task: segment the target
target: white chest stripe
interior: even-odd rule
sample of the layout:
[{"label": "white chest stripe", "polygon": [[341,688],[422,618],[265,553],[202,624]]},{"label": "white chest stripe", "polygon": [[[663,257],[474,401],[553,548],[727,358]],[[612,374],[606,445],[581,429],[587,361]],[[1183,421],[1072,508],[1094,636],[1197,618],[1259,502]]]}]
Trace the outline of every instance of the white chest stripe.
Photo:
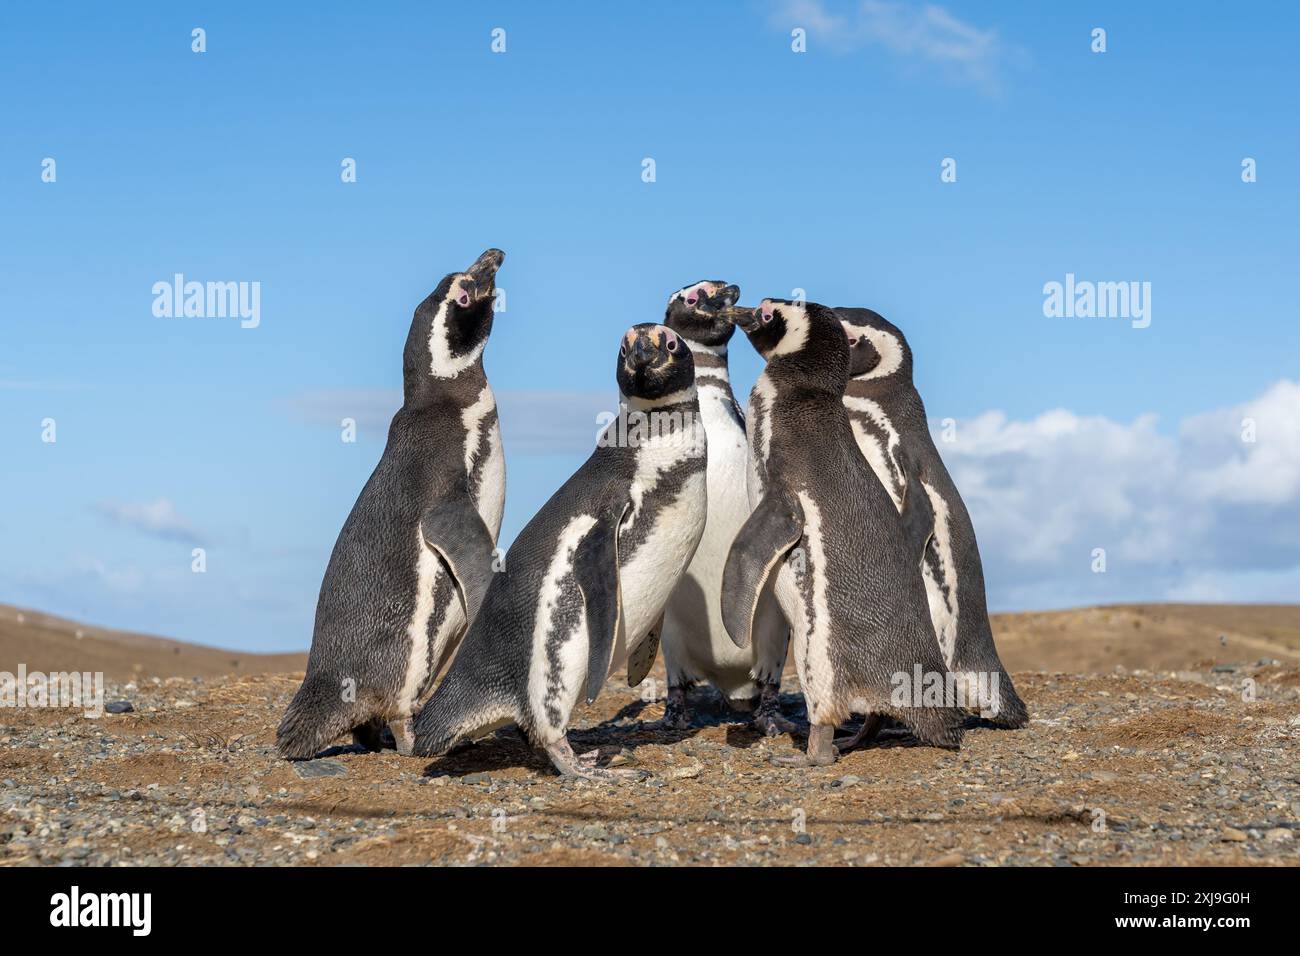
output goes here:
[{"label": "white chest stripe", "polygon": [[798,497],[804,513],[804,529],[802,545],[806,548],[805,561],[806,574],[811,575],[811,625],[806,617],[798,623],[805,644],[804,661],[804,673],[800,675],[807,695],[810,719],[815,720],[821,709],[829,703],[833,692],[833,675],[829,655],[831,624],[827,591],[828,587],[827,567],[820,512],[816,503],[807,492],[799,491]]},{"label": "white chest stripe", "polygon": [[[903,502],[902,492],[906,486],[907,477],[904,473],[898,458],[899,434],[879,404],[866,398],[845,396],[843,402],[849,411],[865,414],[886,436],[886,447],[882,448],[878,439],[870,433],[857,421],[852,422],[852,428],[861,451],[882,484],[889,493],[896,507],[901,511]],[[890,462],[894,465],[891,471]]]},{"label": "white chest stripe", "polygon": [[461,417],[466,433],[464,456],[464,467],[467,475],[472,472],[479,448],[483,423],[496,406],[493,394],[489,386],[485,385],[475,402],[462,410]]},{"label": "white chest stripe", "polygon": [[[560,648],[557,666],[552,666],[546,647],[557,605],[561,595],[561,581],[572,569],[574,553],[581,540],[597,521],[593,515],[581,514],[572,517],[561,532],[540,589],[532,637],[532,649],[528,687],[530,710],[538,724],[536,730],[540,736],[547,736],[547,727],[553,739],[558,739],[577,700],[582,681],[586,674],[587,644],[585,637],[585,614],[579,623],[576,633],[569,635]],[[559,685],[558,708],[560,720],[558,725],[551,722],[546,705],[550,685]]]},{"label": "white chest stripe", "polygon": [[[923,574],[931,616],[941,651],[948,666],[952,667],[959,616],[958,584],[952,549],[949,508],[943,498],[930,485],[921,482],[931,502],[935,518],[933,541],[940,560],[942,581],[936,581],[927,562],[923,563]],[[945,600],[940,584],[947,585],[948,594]]]}]

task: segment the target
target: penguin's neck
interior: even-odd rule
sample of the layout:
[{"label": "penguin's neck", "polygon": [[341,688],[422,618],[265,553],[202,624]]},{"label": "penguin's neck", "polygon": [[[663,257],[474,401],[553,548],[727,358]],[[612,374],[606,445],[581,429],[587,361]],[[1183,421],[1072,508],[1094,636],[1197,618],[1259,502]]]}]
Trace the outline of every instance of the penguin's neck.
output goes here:
[{"label": "penguin's neck", "polygon": [[655,398],[648,398],[637,396],[628,396],[620,391],[620,403],[630,411],[643,413],[688,410],[697,405],[697,390],[695,384],[690,384],[684,389]]},{"label": "penguin's neck", "polygon": [[692,353],[695,367],[696,384],[702,391],[710,387],[720,389],[727,398],[731,397],[731,386],[729,374],[727,345],[706,345],[687,338],[685,340]]},{"label": "penguin's neck", "polygon": [[844,394],[849,397],[877,399],[890,395],[897,387],[897,374],[882,377],[874,376],[869,372],[862,375],[850,378]]},{"label": "penguin's neck", "polygon": [[488,384],[481,358],[452,377],[446,378],[435,377],[426,373],[404,382],[404,408],[410,411],[418,412],[448,405],[464,408],[474,403]]}]

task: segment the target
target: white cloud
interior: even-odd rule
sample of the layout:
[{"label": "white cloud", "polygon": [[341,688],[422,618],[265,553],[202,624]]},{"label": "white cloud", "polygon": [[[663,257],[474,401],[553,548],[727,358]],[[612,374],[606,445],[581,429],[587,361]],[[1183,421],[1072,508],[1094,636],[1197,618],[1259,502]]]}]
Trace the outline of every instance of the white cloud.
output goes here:
[{"label": "white cloud", "polygon": [[[1136,599],[1297,600],[1293,584],[1300,579],[1300,383],[1282,380],[1248,403],[1189,417],[1171,437],[1157,431],[1155,417],[1146,414],[1127,423],[1055,409],[1028,421],[1010,421],[1001,412],[988,412],[958,425],[956,443],[936,442],[973,516],[993,605],[1006,609]],[[1092,549],[1106,549],[1107,573],[1092,573]],[[1255,421],[1255,442],[1242,441],[1244,419]]]},{"label": "white cloud", "polygon": [[108,501],[99,502],[94,507],[97,512],[115,524],[163,539],[195,543],[203,537],[195,527],[178,512],[173,502],[166,498],[159,498],[151,502],[135,503]]},{"label": "white cloud", "polygon": [[799,26],[835,51],[848,52],[871,47],[884,48],[901,57],[917,59],[938,67],[952,80],[973,85],[990,94],[999,89],[999,69],[1014,51],[1000,38],[997,29],[977,27],[960,19],[944,7],[934,4],[914,4],[889,0],[861,0],[848,4],[837,4],[834,9],[824,0],[788,0],[779,6],[774,22],[785,30]]}]

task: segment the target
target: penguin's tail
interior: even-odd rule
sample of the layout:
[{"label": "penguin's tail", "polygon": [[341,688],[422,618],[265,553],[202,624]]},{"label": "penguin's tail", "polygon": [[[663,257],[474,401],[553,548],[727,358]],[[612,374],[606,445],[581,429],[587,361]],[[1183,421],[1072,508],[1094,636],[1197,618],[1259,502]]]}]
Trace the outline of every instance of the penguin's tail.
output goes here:
[{"label": "penguin's tail", "polygon": [[340,683],[324,676],[309,674],[294,697],[277,729],[277,748],[283,757],[296,760],[312,758],[329,744],[352,729],[357,724],[355,706],[345,702]]}]

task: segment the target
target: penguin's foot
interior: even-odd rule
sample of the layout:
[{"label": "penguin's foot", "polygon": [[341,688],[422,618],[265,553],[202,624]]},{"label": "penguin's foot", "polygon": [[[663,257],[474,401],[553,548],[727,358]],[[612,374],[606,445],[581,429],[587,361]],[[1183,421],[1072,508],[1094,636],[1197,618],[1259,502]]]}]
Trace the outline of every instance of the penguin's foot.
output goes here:
[{"label": "penguin's foot", "polygon": [[559,773],[564,776],[574,776],[592,780],[609,781],[627,781],[639,779],[644,775],[643,771],[634,769],[615,769],[598,767],[597,763],[601,755],[598,748],[580,755],[575,755],[566,735],[545,748],[547,755]]},{"label": "penguin's foot", "polygon": [[413,755],[415,737],[413,727],[413,718],[408,718],[390,721],[388,726],[393,735],[394,745],[398,753],[407,756]]},{"label": "penguin's foot", "polygon": [[651,729],[662,730],[686,730],[690,724],[690,717],[687,711],[687,698],[685,686],[670,686],[665,705],[665,711],[663,717],[649,725]]},{"label": "penguin's foot", "polygon": [[850,736],[833,740],[834,748],[841,754],[848,752],[857,747],[870,742],[875,739],[883,723],[881,716],[872,714],[867,716],[858,730]]},{"label": "penguin's foot", "polygon": [[793,734],[798,727],[781,714],[779,704],[779,683],[768,683],[763,685],[758,704],[753,717],[753,726],[767,737],[774,737],[783,734]]},{"label": "penguin's foot", "polygon": [[827,766],[836,762],[838,756],[833,741],[835,725],[815,725],[810,728],[806,752],[796,752],[789,754],[772,756],[769,761],[778,767],[801,768]]},{"label": "penguin's foot", "polygon": [[787,719],[777,711],[755,713],[752,725],[767,737],[775,737],[784,734],[793,734],[797,729],[797,725]]}]

